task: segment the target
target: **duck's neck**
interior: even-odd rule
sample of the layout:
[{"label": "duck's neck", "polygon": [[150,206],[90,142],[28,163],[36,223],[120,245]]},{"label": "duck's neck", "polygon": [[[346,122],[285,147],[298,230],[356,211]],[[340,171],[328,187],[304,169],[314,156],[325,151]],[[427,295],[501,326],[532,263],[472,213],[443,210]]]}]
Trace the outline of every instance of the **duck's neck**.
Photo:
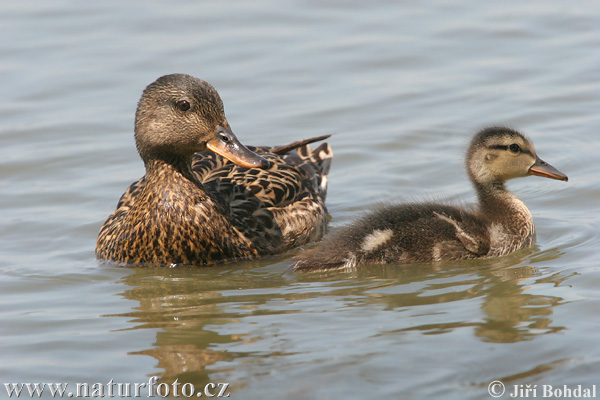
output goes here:
[{"label": "duck's neck", "polygon": [[146,177],[150,179],[155,178],[167,182],[172,180],[169,178],[178,176],[190,181],[201,187],[192,170],[192,156],[185,156],[187,157],[161,158],[155,158],[145,161],[146,173]]},{"label": "duck's neck", "polygon": [[523,202],[514,194],[507,190],[503,182],[493,182],[495,183],[483,184],[475,183],[475,187],[477,191],[478,195],[481,212],[494,222],[500,222],[507,225],[524,222],[525,219],[530,220],[531,214]]},{"label": "duck's neck", "polygon": [[491,240],[492,252],[496,255],[501,255],[506,254],[521,248],[528,247],[532,243],[535,233],[533,221],[531,214],[525,204],[515,195],[507,190],[503,182],[497,182],[485,185],[474,183],[478,194],[480,210],[481,215],[489,221],[489,228],[491,236]]}]

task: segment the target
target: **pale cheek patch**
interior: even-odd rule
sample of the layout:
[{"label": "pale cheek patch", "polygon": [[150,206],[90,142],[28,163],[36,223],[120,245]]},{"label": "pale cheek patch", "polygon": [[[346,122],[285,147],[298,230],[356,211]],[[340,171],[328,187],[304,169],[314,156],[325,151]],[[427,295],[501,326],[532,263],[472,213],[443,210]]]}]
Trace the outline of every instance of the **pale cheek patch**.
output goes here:
[{"label": "pale cheek patch", "polygon": [[366,252],[372,251],[376,249],[386,243],[393,235],[393,232],[390,228],[385,230],[375,230],[370,234],[365,237],[361,245],[361,249]]}]

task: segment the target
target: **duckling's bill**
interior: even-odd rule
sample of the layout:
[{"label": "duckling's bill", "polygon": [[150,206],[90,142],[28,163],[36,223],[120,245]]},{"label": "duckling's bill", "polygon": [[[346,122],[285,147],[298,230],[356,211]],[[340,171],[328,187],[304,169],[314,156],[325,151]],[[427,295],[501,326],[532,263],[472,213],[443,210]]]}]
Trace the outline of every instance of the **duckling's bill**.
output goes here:
[{"label": "duckling's bill", "polygon": [[234,163],[247,168],[256,168],[267,169],[271,167],[271,162],[255,153],[250,150],[242,144],[239,141],[230,129],[219,127],[216,133],[215,138],[207,142],[207,148],[212,151],[226,158]]},{"label": "duckling's bill", "polygon": [[536,157],[536,162],[530,167],[529,171],[529,175],[534,175],[564,181],[568,181],[568,177],[564,174],[548,163],[544,161],[538,157]]}]

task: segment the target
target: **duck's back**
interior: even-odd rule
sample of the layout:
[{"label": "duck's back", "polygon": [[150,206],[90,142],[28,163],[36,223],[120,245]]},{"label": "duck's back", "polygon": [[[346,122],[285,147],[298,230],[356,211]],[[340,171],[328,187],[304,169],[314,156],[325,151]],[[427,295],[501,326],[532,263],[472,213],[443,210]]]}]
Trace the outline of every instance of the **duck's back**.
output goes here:
[{"label": "duck's back", "polygon": [[487,222],[477,214],[452,206],[440,204],[426,203],[422,204],[406,204],[387,207],[371,212],[351,225],[340,230],[326,239],[316,248],[305,251],[296,258],[295,269],[352,268],[361,265],[387,263],[407,263],[470,258],[481,256],[489,251],[489,236],[487,232]]},{"label": "duck's back", "polygon": [[224,212],[230,215],[232,224],[250,240],[261,254],[272,254],[319,239],[323,236],[327,223],[327,211],[325,204],[327,185],[327,175],[331,164],[332,152],[330,147],[326,142],[311,150],[307,144],[295,144],[279,147],[248,147],[273,163],[272,167],[266,170],[252,169],[239,166],[209,151],[196,153],[193,164],[193,170],[206,191],[224,208]]}]

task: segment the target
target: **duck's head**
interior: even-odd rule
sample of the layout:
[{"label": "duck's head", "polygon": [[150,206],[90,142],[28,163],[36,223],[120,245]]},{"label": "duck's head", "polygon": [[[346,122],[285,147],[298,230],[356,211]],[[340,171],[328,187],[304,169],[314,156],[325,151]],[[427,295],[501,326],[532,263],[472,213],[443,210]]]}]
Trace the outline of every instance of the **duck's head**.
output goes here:
[{"label": "duck's head", "polygon": [[567,181],[568,177],[549,164],[539,158],[536,153],[533,145],[527,138],[517,131],[503,127],[491,127],[478,132],[472,140],[467,152],[466,162],[468,171],[473,181],[481,185],[501,184],[509,179],[534,175],[560,180]]},{"label": "duck's head", "polygon": [[241,144],[231,130],[225,116],[223,104],[217,91],[208,83],[192,76],[181,74],[172,74],[160,77],[145,89],[138,104],[135,122],[135,138],[138,151],[145,162],[152,159],[174,160],[190,157],[193,153],[209,149],[239,165],[246,167],[269,168],[270,162],[254,153]]}]

